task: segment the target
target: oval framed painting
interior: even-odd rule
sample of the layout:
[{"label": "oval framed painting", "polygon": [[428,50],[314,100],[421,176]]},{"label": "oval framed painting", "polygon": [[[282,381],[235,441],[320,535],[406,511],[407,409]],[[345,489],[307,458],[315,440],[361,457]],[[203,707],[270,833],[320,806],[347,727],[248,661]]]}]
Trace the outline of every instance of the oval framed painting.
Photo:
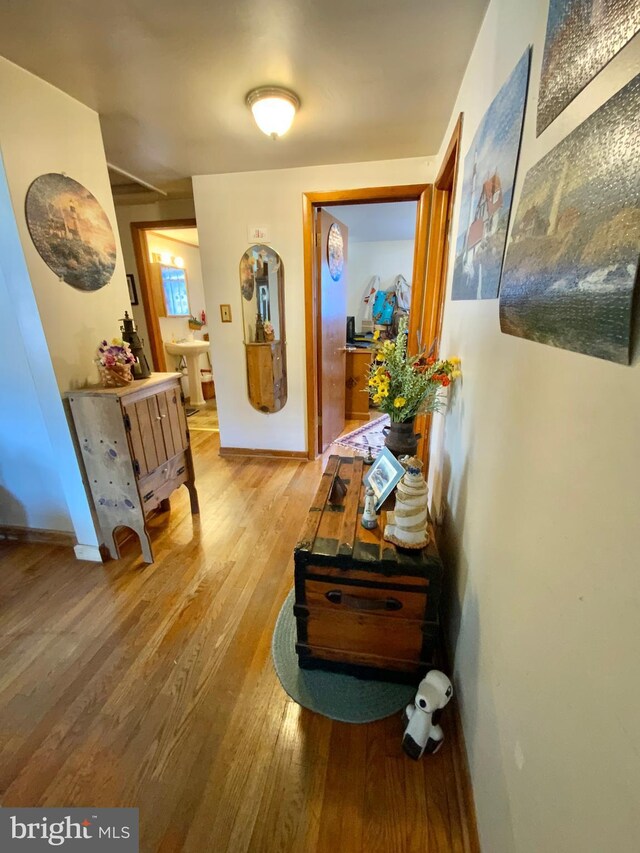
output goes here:
[{"label": "oval framed painting", "polygon": [[342,274],[344,266],[344,246],[343,237],[339,225],[334,222],[329,228],[327,240],[327,258],[329,270],[331,277],[334,281],[338,281]]},{"label": "oval framed painting", "polygon": [[60,279],[78,290],[90,292],[100,289],[111,280],[116,263],[116,243],[109,219],[100,204],[90,191],[73,179],[59,173],[47,173],[36,178],[28,189],[25,204],[27,225],[35,247],[46,264]]}]

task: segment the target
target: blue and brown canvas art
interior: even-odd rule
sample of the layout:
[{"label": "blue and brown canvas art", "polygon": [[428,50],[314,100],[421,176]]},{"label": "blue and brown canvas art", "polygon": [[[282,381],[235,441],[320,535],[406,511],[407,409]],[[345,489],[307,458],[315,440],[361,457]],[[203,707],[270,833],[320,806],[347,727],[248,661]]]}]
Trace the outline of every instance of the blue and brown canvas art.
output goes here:
[{"label": "blue and brown canvas art", "polygon": [[466,156],[452,289],[452,300],[496,299],[498,293],[522,131],[528,83],[531,50],[528,48],[496,96],[482,119]]},{"label": "blue and brown canvas art", "polygon": [[537,136],[543,131],[640,29],[640,0],[550,0],[540,82],[537,118]]},{"label": "blue and brown canvas art", "polygon": [[538,162],[526,175],[506,257],[500,295],[500,319],[502,332],[620,363],[629,363],[633,295],[640,251],[640,74]]}]

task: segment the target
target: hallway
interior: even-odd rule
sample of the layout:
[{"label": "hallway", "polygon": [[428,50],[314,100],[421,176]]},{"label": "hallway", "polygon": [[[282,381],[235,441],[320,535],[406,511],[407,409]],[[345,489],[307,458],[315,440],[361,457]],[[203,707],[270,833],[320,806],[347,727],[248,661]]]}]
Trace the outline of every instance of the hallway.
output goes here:
[{"label": "hallway", "polygon": [[314,463],[218,456],[219,434],[194,430],[192,436],[202,516],[191,519],[186,489],[174,494],[170,515],[158,515],[152,522],[156,563],[146,566],[139,557],[137,543],[129,542],[123,559],[100,566],[76,561],[70,551],[45,545],[1,544],[3,568],[0,589],[4,615],[0,632],[0,796],[4,805],[139,806],[142,851],[277,851],[462,853],[479,849],[464,819],[465,770],[459,763],[455,715],[449,708],[443,719],[447,740],[440,753],[414,764],[400,750],[401,721],[396,717],[363,726],[338,723],[298,707],[281,689],[270,660],[271,634],[280,606],[292,584],[292,552],[322,469],[322,459]]}]

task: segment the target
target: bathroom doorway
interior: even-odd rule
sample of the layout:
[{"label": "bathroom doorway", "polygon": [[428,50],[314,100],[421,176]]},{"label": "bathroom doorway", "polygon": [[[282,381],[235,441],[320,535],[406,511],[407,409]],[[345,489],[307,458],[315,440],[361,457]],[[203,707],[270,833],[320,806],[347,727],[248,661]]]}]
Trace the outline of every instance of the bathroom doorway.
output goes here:
[{"label": "bathroom doorway", "polygon": [[187,404],[190,429],[198,428],[217,429],[217,413],[215,409],[215,387],[208,344],[209,339],[197,225],[195,219],[130,223],[139,279],[138,305],[133,306],[134,318],[143,335],[148,341],[153,369],[160,372],[178,370],[183,374],[182,385]]}]

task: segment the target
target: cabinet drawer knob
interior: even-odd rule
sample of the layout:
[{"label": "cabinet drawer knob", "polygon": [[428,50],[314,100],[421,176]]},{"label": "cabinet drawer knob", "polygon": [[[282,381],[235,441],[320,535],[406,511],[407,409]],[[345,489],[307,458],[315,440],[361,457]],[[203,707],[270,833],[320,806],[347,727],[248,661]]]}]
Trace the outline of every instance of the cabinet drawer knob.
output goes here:
[{"label": "cabinet drawer knob", "polygon": [[402,609],[402,602],[395,598],[391,597],[377,599],[373,599],[349,594],[345,594],[340,590],[330,590],[324,596],[333,604],[342,604],[351,609],[362,610],[375,610],[396,611]]}]

